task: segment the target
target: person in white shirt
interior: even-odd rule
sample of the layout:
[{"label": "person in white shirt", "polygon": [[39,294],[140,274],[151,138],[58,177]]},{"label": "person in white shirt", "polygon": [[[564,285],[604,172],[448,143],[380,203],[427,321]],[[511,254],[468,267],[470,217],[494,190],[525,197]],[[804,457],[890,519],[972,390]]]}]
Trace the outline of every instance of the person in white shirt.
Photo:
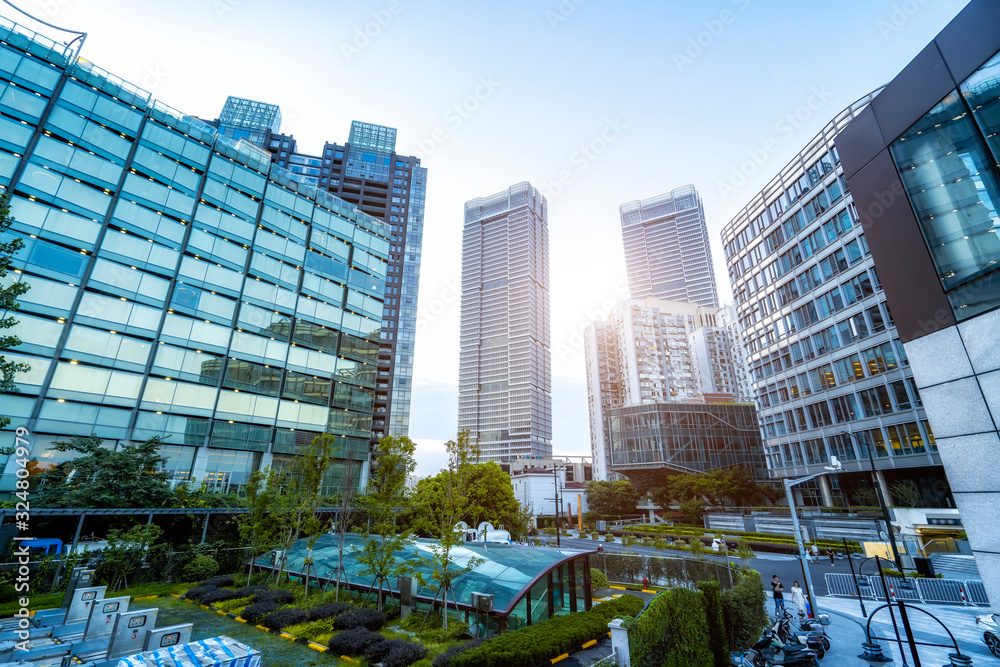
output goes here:
[{"label": "person in white shirt", "polygon": [[805,598],[803,589],[799,585],[799,581],[794,581],[790,590],[792,598],[792,603],[797,607],[798,614],[801,618],[807,616],[807,604]]}]

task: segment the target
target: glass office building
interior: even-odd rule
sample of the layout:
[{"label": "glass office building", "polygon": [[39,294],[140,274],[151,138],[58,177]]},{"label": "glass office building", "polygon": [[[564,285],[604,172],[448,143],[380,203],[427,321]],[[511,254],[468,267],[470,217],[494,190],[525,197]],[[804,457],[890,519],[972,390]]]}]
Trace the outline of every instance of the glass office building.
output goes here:
[{"label": "glass office building", "polygon": [[930,421],[995,618],[1000,617],[1000,532],[996,527],[1000,490],[996,481],[1000,453],[1000,367],[1000,214],[1000,33],[994,28],[1000,20],[1000,6],[987,0],[972,0],[885,88],[838,140],[848,179],[906,351]]},{"label": "glass office building", "polygon": [[[396,153],[396,128],[353,120],[346,144],[326,142],[320,154],[301,153],[294,136],[279,133],[280,114],[276,106],[230,97],[216,123],[227,136],[246,137],[269,153],[275,164],[286,168],[301,182],[310,184],[330,193],[389,225],[390,244],[378,356],[371,436],[372,447],[384,436],[408,436],[411,399],[420,267],[421,263],[427,173],[419,158]],[[274,109],[266,114],[260,109]]]},{"label": "glass office building", "polygon": [[675,474],[694,474],[739,467],[747,467],[752,476],[762,481],[768,478],[761,445],[761,435],[754,406],[750,404],[657,402],[612,408],[607,417],[610,442],[610,466],[616,472],[625,475],[642,492],[664,486],[668,476]]},{"label": "glass office building", "polygon": [[932,429],[925,414],[909,362],[882,287],[880,270],[872,256],[845,180],[836,142],[840,134],[875,97],[872,93],[838,114],[722,231],[723,246],[762,429],[767,464],[773,478],[795,477],[820,472],[834,455],[843,463],[845,472],[798,487],[806,504],[865,504],[861,488],[869,485],[867,452],[858,439],[872,446],[880,482],[912,480],[920,486],[923,507],[950,506],[951,497]]},{"label": "glass office building", "polygon": [[[360,483],[365,479],[390,236],[389,226],[335,197],[297,180],[257,148],[220,135],[211,127],[153,100],[148,93],[66,52],[64,47],[4,20],[0,26],[0,185],[10,197],[15,222],[9,235],[25,239],[6,279],[30,283],[16,316],[22,345],[4,355],[32,367],[16,377],[17,391],[3,396],[2,411],[31,432],[32,456],[40,469],[61,459],[50,443],[76,435],[97,434],[109,445],[161,436],[173,479],[207,481],[224,490],[240,486],[251,471],[270,464],[281,465],[319,432],[334,433],[342,449],[326,484],[333,489],[349,465]],[[13,443],[13,430],[2,432],[3,446]]]}]

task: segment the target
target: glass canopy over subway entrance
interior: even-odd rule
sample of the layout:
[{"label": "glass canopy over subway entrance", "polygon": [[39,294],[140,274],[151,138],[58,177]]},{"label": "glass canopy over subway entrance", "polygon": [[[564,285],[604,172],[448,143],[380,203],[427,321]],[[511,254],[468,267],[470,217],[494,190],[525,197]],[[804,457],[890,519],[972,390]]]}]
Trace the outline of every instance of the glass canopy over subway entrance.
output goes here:
[{"label": "glass canopy over subway entrance", "polygon": [[[456,601],[466,620],[477,612],[472,598],[474,593],[493,595],[493,606],[488,618],[491,631],[520,627],[577,611],[589,610],[591,606],[589,579],[589,552],[528,546],[467,543],[452,548],[449,558],[455,570],[461,570],[476,558],[483,560],[470,571],[456,578],[453,583],[454,602],[450,600],[452,610]],[[397,555],[428,583],[417,587],[415,605],[417,610],[441,605],[440,599],[434,604],[436,585],[432,578],[434,550],[439,544],[436,540],[418,539]],[[337,580],[339,536],[324,533],[312,548],[313,564],[308,575],[326,585]],[[347,534],[345,538],[341,580],[356,590],[369,591],[376,587],[372,577],[361,573],[364,567],[357,559],[365,541],[357,534]],[[308,544],[305,539],[297,541],[288,551],[285,569],[292,575],[304,575]],[[257,559],[257,566],[269,569],[277,568],[273,550]],[[399,597],[398,588],[382,589],[395,597]]]}]

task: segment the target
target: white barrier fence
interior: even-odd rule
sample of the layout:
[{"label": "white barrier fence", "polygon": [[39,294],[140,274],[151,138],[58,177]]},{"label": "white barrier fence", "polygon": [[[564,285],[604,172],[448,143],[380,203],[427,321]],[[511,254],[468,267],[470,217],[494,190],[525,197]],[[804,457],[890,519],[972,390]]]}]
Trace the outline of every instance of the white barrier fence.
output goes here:
[{"label": "white barrier fence", "polygon": [[[982,582],[977,580],[963,580],[928,578],[910,578],[886,577],[885,582],[889,589],[890,601],[902,600],[916,602],[953,604],[988,605],[989,601]],[[825,579],[829,596],[858,597],[875,600],[886,600],[881,577],[859,575],[853,578],[850,574],[826,573]]]}]

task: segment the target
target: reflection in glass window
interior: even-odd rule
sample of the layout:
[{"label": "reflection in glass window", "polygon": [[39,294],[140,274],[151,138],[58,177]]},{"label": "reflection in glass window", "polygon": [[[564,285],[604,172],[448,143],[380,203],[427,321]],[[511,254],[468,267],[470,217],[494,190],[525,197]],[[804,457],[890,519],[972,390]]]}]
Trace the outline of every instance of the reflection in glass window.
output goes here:
[{"label": "reflection in glass window", "polygon": [[[952,92],[889,147],[945,290],[950,292],[1000,268],[1000,219],[997,214],[1000,186],[992,165],[995,161],[980,137],[974,122],[957,92]],[[953,302],[958,319],[964,319],[1000,303],[1000,293],[995,286],[986,285],[984,289]],[[979,86],[967,83],[963,90],[966,97],[984,95],[997,96],[997,83],[981,81]],[[976,122],[991,124],[995,111],[992,107],[980,114]]]}]

